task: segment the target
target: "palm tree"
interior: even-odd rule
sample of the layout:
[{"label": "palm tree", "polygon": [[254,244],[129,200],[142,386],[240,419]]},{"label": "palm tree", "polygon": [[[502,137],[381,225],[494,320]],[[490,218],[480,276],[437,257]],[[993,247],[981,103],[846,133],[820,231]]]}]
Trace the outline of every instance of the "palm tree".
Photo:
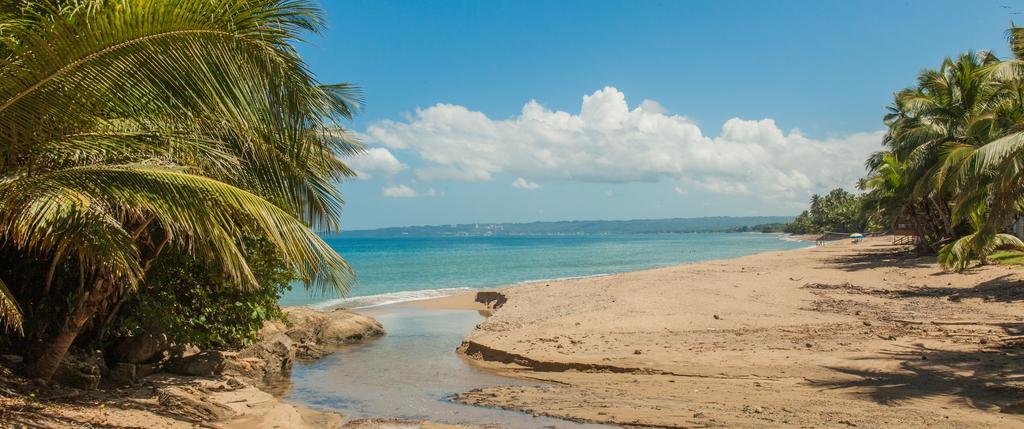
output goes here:
[{"label": "palm tree", "polygon": [[906,215],[913,219],[923,240],[931,245],[947,243],[959,238],[958,230],[973,210],[962,204],[969,188],[980,183],[961,180],[963,165],[971,153],[1004,133],[1005,115],[997,108],[1007,100],[1007,83],[997,78],[1003,62],[991,53],[967,52],[954,59],[947,58],[938,69],[924,71],[918,76],[918,86],[898,92],[886,118],[889,131],[884,142],[889,150],[872,156],[868,162],[869,169],[879,178],[889,176],[894,169],[892,161],[899,160],[905,188],[901,190],[902,209],[890,213],[897,216]]},{"label": "palm tree", "polygon": [[862,202],[862,210],[868,213],[877,213],[882,218],[888,220],[892,226],[908,213],[911,200],[909,184],[911,180],[907,175],[906,164],[901,162],[895,153],[881,152],[868,159],[869,167],[874,173],[860,182],[860,188],[868,192]]},{"label": "palm tree", "polygon": [[[33,286],[50,290],[54,271],[78,271],[77,281],[70,287],[61,322],[30,371],[48,380],[82,328],[119,293],[134,289],[166,246],[176,246],[218,262],[234,286],[247,287],[256,283],[239,248],[245,235],[265,236],[310,288],[346,290],[353,276],[350,267],[311,230],[337,230],[342,201],[333,183],[354,174],[338,158],[361,148],[338,131],[340,119],[349,118],[359,104],[358,92],[350,85],[319,85],[292,46],[305,33],[316,33],[322,26],[320,11],[306,0],[79,0],[23,1],[0,11],[0,220],[0,245],[49,261],[48,275]],[[18,327],[20,315],[11,290],[0,282],[0,309],[8,326]]]},{"label": "palm tree", "polygon": [[993,94],[986,103],[984,113],[978,116],[973,127],[978,144],[957,146],[948,151],[943,168],[948,174],[950,187],[957,189],[960,196],[955,210],[958,218],[968,218],[973,232],[942,248],[940,259],[945,266],[958,270],[965,269],[972,259],[985,263],[990,252],[1000,247],[1024,248],[1024,243],[1012,235],[1001,233],[1024,207],[1024,173],[1021,168],[1024,161],[1024,58],[1024,29],[1015,27],[1009,30],[1010,45],[1015,58],[988,65],[986,69],[994,89]]}]

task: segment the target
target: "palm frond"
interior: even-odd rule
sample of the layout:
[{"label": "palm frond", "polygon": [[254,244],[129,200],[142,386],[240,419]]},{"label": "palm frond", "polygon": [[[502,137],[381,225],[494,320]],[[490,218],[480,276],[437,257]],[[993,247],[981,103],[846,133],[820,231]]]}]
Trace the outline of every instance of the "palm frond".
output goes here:
[{"label": "palm frond", "polygon": [[[351,267],[314,233],[292,215],[257,195],[225,183],[160,165],[132,164],[124,165],[78,167],[22,178],[0,189],[0,204],[7,207],[39,208],[40,215],[26,216],[27,210],[0,213],[0,221],[19,227],[12,236],[29,240],[24,244],[42,247],[41,239],[40,228],[75,217],[58,208],[69,207],[108,208],[103,212],[128,213],[133,217],[154,216],[161,227],[184,245],[200,247],[214,255],[227,267],[226,273],[239,284],[252,285],[254,281],[235,244],[248,232],[268,238],[279,250],[284,258],[302,279],[318,290],[334,289],[344,294],[352,283],[353,273]],[[45,216],[49,223],[34,221]],[[43,200],[38,195],[57,195]]]},{"label": "palm frond", "polygon": [[22,324],[22,314],[13,295],[1,278],[0,280],[0,318],[6,330],[12,330],[20,333]]}]

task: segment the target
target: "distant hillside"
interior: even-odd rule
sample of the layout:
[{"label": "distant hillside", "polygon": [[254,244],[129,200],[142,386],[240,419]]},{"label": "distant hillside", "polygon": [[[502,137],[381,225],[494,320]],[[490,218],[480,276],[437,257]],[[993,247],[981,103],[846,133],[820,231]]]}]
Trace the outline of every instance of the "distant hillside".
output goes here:
[{"label": "distant hillside", "polygon": [[491,223],[398,227],[367,230],[344,231],[341,235],[348,237],[385,237],[408,236],[428,237],[433,236],[482,236],[505,235],[579,235],[602,234],[643,234],[709,232],[776,231],[780,225],[792,221],[794,217],[778,216],[763,216],[761,217],[718,217],[653,219],[614,221],[563,221],[520,223]]}]

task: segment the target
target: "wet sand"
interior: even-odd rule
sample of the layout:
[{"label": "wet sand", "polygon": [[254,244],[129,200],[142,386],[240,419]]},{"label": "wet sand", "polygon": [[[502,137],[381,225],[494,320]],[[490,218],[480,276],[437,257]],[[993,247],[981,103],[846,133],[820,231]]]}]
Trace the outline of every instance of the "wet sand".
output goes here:
[{"label": "wet sand", "polygon": [[[1024,327],[1024,282],[1019,267],[986,266],[961,274],[942,273],[932,257],[918,258],[890,245],[886,238],[875,238],[855,245],[845,241],[814,249],[777,252],[586,279],[521,285],[498,290],[506,301],[465,339],[461,350],[480,366],[519,378],[550,383],[550,387],[505,386],[476,389],[459,395],[459,401],[579,420],[619,425],[682,427],[728,426],[899,427],[1024,427],[1024,418],[1015,414],[1024,408],[1024,364],[1017,336]],[[423,308],[476,308],[475,293],[408,304]]]}]

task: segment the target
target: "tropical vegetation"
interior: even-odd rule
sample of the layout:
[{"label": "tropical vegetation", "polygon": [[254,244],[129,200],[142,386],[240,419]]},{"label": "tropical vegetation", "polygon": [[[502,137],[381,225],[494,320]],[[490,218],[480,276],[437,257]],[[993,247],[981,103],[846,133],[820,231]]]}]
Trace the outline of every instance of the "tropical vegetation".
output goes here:
[{"label": "tropical vegetation", "polygon": [[[359,91],[351,85],[317,83],[293,46],[305,35],[317,33],[324,25],[320,10],[306,0],[14,0],[0,4],[0,314],[7,331],[1,340],[25,347],[32,374],[48,380],[73,344],[95,349],[113,332],[138,328],[138,312],[169,303],[191,301],[195,305],[221,305],[226,298],[248,308],[256,319],[274,316],[266,308],[281,286],[294,277],[315,290],[346,290],[353,276],[350,266],[313,232],[337,230],[343,201],[334,183],[354,174],[340,159],[361,149],[340,127],[360,105]],[[231,343],[231,333],[206,332],[208,342]],[[161,316],[173,321],[196,308],[167,309]],[[253,260],[254,245],[271,260]],[[231,288],[242,295],[209,298]],[[195,273],[183,283],[177,273]],[[208,296],[197,301],[192,287]]]},{"label": "tropical vegetation", "polygon": [[862,209],[864,197],[849,193],[841,188],[835,188],[826,195],[820,196],[816,194],[811,197],[810,208],[804,211],[792,222],[784,226],[783,231],[792,234],[819,234],[829,232],[838,232],[842,233],[861,232],[869,229],[873,229],[869,218]]},{"label": "tropical vegetation", "polygon": [[[942,61],[938,68],[924,70],[917,76],[917,85],[896,92],[884,118],[887,129],[883,142],[884,150],[872,154],[865,163],[869,173],[858,185],[864,192],[860,197],[859,218],[867,228],[873,223],[881,229],[909,228],[915,230],[921,252],[936,253],[942,265],[953,270],[963,270],[975,262],[985,263],[995,250],[1024,248],[1020,238],[1008,233],[1024,207],[1024,90],[1024,28],[1014,27],[1007,32],[1013,57],[1004,60],[989,52],[968,52]],[[840,231],[854,231],[861,227],[829,219],[853,219],[848,203],[826,204],[816,195],[810,211],[803,214],[789,228],[793,231],[818,231],[827,225]],[[835,201],[851,201],[851,197],[842,192]]]}]

